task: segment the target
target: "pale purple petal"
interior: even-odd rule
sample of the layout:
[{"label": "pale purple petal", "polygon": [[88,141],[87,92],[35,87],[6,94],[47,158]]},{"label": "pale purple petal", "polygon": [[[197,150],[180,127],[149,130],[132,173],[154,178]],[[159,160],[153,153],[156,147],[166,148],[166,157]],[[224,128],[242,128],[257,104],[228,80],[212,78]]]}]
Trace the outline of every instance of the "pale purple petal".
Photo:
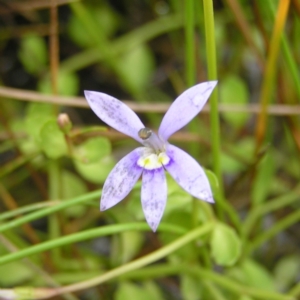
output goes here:
[{"label": "pale purple petal", "polygon": [[172,134],[180,129],[191,121],[201,110],[207,101],[218,81],[210,81],[208,82],[201,83],[190,88],[177,97],[168,110],[165,115],[162,121],[158,132],[160,137],[166,141]]},{"label": "pale purple petal", "polygon": [[201,166],[188,154],[182,150],[175,146],[169,144],[166,152],[170,159],[169,163],[163,167],[167,168],[166,169],[182,188],[188,192],[193,196],[199,199],[207,201],[212,203],[214,202],[209,182],[205,173]]},{"label": "pale purple petal", "polygon": [[115,205],[126,197],[132,189],[134,185],[142,174],[143,169],[137,165],[137,161],[141,154],[144,148],[140,147],[132,151],[119,161],[110,173],[105,182],[103,187],[100,206],[101,211],[108,209]]},{"label": "pale purple petal", "polygon": [[147,222],[154,232],[155,232],[159,224],[163,214],[165,208],[167,197],[167,187],[165,175],[165,172],[163,168],[152,170],[147,170],[145,169],[143,173],[141,197],[142,205],[145,217]]},{"label": "pale purple petal", "polygon": [[84,91],[87,100],[91,108],[98,117],[104,122],[115,129],[133,138],[142,144],[142,139],[138,135],[138,131],[145,127],[137,115],[126,105],[119,100],[111,96],[104,93],[97,92],[91,91]]}]

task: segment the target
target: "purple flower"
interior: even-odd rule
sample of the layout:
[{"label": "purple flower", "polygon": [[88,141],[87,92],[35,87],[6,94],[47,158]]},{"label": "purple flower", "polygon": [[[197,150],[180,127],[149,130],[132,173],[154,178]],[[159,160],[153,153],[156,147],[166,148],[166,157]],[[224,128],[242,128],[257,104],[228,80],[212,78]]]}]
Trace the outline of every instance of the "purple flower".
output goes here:
[{"label": "purple flower", "polygon": [[152,230],[156,231],[163,214],[167,198],[167,187],[165,173],[165,168],[182,188],[196,198],[209,202],[214,203],[209,182],[203,169],[190,155],[175,146],[168,143],[168,138],[192,120],[202,109],[218,81],[209,81],[194,86],[185,91],[173,102],[162,121],[157,134],[145,127],[137,115],[125,104],[113,97],[103,93],[91,91],[85,91],[85,96],[91,108],[100,119],[115,129],[133,138],[144,146],[137,148],[128,154],[118,162],[109,175],[104,184],[102,194],[100,207],[101,211],[111,208],[127,196],[141,175],[142,179],[141,201],[145,217]]}]

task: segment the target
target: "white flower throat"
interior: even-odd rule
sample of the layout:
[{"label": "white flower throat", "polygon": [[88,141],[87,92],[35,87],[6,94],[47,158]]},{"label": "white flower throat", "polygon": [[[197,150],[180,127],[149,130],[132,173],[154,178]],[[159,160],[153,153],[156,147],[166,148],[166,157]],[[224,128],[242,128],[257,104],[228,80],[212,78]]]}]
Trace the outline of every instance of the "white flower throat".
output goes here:
[{"label": "white flower throat", "polygon": [[137,164],[142,167],[148,170],[152,170],[160,168],[164,165],[168,164],[170,160],[165,151],[166,149],[166,143],[161,140],[155,133],[153,133],[151,129],[147,128],[143,128],[138,132],[139,138],[143,139],[143,143],[145,146],[142,156],[138,159]]}]

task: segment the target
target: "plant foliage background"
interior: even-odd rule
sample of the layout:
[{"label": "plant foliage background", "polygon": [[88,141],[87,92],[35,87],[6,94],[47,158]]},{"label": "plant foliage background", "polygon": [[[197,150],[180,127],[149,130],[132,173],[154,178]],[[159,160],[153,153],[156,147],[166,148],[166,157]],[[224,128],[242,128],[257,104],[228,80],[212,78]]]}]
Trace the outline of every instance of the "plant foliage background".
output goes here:
[{"label": "plant foliage background", "polygon": [[[66,0],[0,1],[0,73],[0,299],[186,299],[237,299],[241,300],[262,299],[296,299],[300,294],[299,208],[300,182],[300,85],[299,74],[300,52],[300,4],[298,0],[239,1],[235,0],[146,1]],[[209,101],[210,105],[182,131],[174,135],[172,141],[195,157],[207,171],[214,192],[216,203],[212,205],[193,199],[168,177],[168,200],[166,210],[157,232],[153,234],[144,219],[140,203],[140,182],[127,198],[115,207],[105,212],[99,212],[99,199],[103,183],[116,161],[135,147],[135,142],[107,127],[90,110],[83,96],[83,90],[102,91],[127,102],[150,128],[157,128],[164,113],[177,95],[195,83],[218,79],[218,89]]]}]

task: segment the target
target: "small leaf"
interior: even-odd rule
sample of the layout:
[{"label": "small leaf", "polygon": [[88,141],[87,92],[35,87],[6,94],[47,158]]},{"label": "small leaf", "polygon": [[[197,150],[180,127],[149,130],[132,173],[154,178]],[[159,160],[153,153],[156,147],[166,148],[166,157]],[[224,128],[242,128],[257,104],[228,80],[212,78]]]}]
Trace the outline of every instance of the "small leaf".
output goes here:
[{"label": "small leaf", "polygon": [[[142,247],[144,240],[143,232],[134,230],[130,231],[122,232],[114,237],[113,240],[111,253],[111,257],[114,265],[121,265],[131,260],[134,256],[138,255],[138,254]],[[122,224],[131,222],[135,222],[136,220],[132,214],[127,210],[127,206],[125,207],[122,205],[118,205],[113,208],[110,213],[115,222]]]},{"label": "small leaf", "polygon": [[296,283],[297,277],[299,273],[300,267],[300,256],[298,255],[290,255],[284,257],[280,259],[275,268],[274,272],[276,289],[281,292],[285,292],[286,291],[290,288],[292,284]]},{"label": "small leaf", "polygon": [[129,299],[136,300],[140,299],[147,300],[153,300],[152,296],[148,293],[147,293],[143,287],[138,286],[135,284],[128,282],[121,282],[119,285],[114,298],[116,300],[120,300]]},{"label": "small leaf", "polygon": [[242,295],[238,300],[252,300],[254,299],[246,295]]},{"label": "small leaf", "polygon": [[275,290],[274,281],[270,273],[261,265],[253,260],[248,259],[244,261],[241,265],[241,270],[242,270],[244,274],[243,278],[245,278],[245,282],[243,282],[249,286],[265,290]]},{"label": "small leaf", "polygon": [[19,53],[19,57],[24,67],[29,73],[34,74],[40,73],[42,71],[46,68],[48,54],[47,53],[47,47],[44,39],[41,37],[34,34],[31,34],[24,37],[21,41],[21,47]]},{"label": "small leaf", "polygon": [[259,164],[258,166],[258,170],[257,175],[255,178],[251,192],[251,193],[253,204],[258,205],[266,200],[267,197],[274,177],[275,167],[275,162],[273,156],[271,152],[268,152]]},{"label": "small leaf", "polygon": [[183,299],[188,300],[198,300],[202,298],[202,285],[199,281],[198,278],[188,275],[181,275],[180,288],[183,298]]},{"label": "small leaf", "polygon": [[211,247],[211,253],[217,264],[225,266],[232,266],[238,259],[241,253],[241,242],[238,236],[234,230],[230,227],[225,224],[221,223],[217,223],[214,229],[212,234],[210,243]]},{"label": "small leaf", "polygon": [[94,183],[103,183],[115,164],[115,162],[111,155],[111,144],[107,138],[100,137],[96,137],[88,140],[76,148],[76,153],[77,157],[74,161],[75,166],[78,172],[86,179]]},{"label": "small leaf", "polygon": [[[59,94],[63,96],[70,96],[78,94],[79,82],[77,75],[74,73],[67,72],[63,70],[59,70],[58,75],[57,81],[58,85],[58,94]],[[38,90],[43,93],[46,94],[51,94],[52,92],[52,87],[51,80],[49,74],[48,74],[38,82]]]},{"label": "small leaf", "polygon": [[173,179],[169,173],[166,173],[167,184],[168,188],[168,204],[167,204],[164,212],[164,216],[166,216],[174,211],[180,210],[185,208],[186,207],[190,204],[192,200],[192,196],[180,187],[177,182]]},{"label": "small leaf", "polygon": [[[94,4],[90,5],[87,3],[85,4],[86,12],[88,13],[89,17],[94,23],[96,27],[101,28],[105,36],[110,36],[117,30],[119,26],[120,20],[119,16],[116,14],[116,10],[114,10],[108,5],[104,2],[98,2],[96,7]],[[87,32],[80,19],[74,14],[72,14],[69,22],[68,23],[68,31],[69,35],[73,40],[77,44],[82,47],[93,46],[96,44],[94,39],[91,39],[90,35]]]},{"label": "small leaf", "polygon": [[83,162],[88,163],[96,162],[107,156],[111,153],[111,146],[110,142],[107,138],[101,137],[94,137],[96,138],[91,138],[86,141],[76,148],[76,153],[79,158],[79,160]]},{"label": "small leaf", "polygon": [[81,162],[77,160],[74,161],[75,166],[77,171],[79,172],[82,177],[89,181],[97,184],[102,183],[104,182],[110,172],[113,168],[115,164],[114,160],[111,156],[107,156],[96,162],[89,163]]},{"label": "small leaf", "polygon": [[54,115],[53,106],[49,104],[34,103],[30,103],[27,107],[26,113],[25,124],[25,128],[27,133],[37,144],[38,146],[40,143],[40,132],[45,123],[52,119],[54,119]]},{"label": "small leaf", "polygon": [[152,74],[154,70],[154,59],[152,53],[146,45],[139,45],[132,49],[126,53],[119,59],[118,64],[119,73],[122,80],[124,84],[128,87],[129,91],[142,91],[148,84],[150,80]]},{"label": "small leaf", "polygon": [[[222,103],[227,104],[246,104],[249,98],[249,94],[246,85],[241,78],[234,75],[230,75],[222,81],[220,83],[220,98]],[[246,113],[224,112],[223,115],[224,119],[233,126],[239,128],[245,125],[250,115]]]},{"label": "small leaf", "polygon": [[[3,265],[0,266],[0,275],[1,273],[0,280],[0,286],[3,287],[8,287],[15,286],[24,282],[27,280],[31,279],[34,275],[32,271],[27,266],[22,263],[18,262],[13,262]],[[2,275],[5,274],[5,276]]]},{"label": "small leaf", "polygon": [[66,142],[63,134],[60,130],[56,121],[57,120],[50,120],[45,123],[41,129],[40,135],[41,141],[41,147],[42,149],[49,158],[56,159],[67,154],[68,150]]},{"label": "small leaf", "polygon": [[[247,138],[247,137],[238,141],[234,144],[230,145],[228,145],[228,147],[230,151],[230,156],[228,152],[222,152],[221,155],[221,162],[222,170],[227,173],[234,174],[235,174],[243,170],[247,167],[247,164],[250,164],[254,153],[255,144],[253,139],[251,138]],[[238,157],[242,158],[242,160],[239,160]]]},{"label": "small leaf", "polygon": [[[87,192],[87,188],[85,184],[79,177],[72,173],[65,170],[63,170],[61,174],[61,198],[64,199],[69,199],[82,195]],[[66,215],[69,217],[78,218],[82,216],[86,211],[86,206],[80,205],[77,205],[69,207],[65,210]]]}]

